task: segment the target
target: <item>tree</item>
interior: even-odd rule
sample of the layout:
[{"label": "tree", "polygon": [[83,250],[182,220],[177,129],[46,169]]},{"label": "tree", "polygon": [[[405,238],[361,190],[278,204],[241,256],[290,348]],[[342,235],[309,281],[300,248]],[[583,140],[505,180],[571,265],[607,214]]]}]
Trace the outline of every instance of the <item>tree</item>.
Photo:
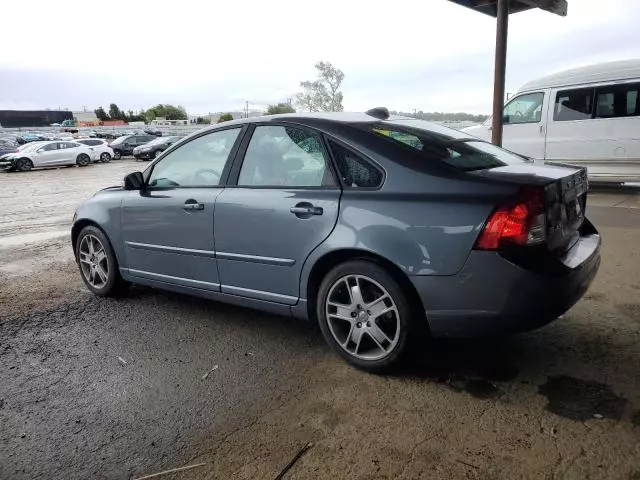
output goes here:
[{"label": "tree", "polygon": [[342,106],[343,94],[339,90],[345,74],[340,70],[334,67],[331,63],[319,61],[315,66],[318,72],[318,79],[314,81],[307,81],[299,82],[304,91],[296,95],[297,103],[301,108],[311,111],[343,111],[343,104]]},{"label": "tree", "polygon": [[97,118],[101,121],[105,121],[109,120],[109,117],[101,105],[100,107],[94,110],[95,113]]},{"label": "tree", "polygon": [[211,123],[211,119],[208,117],[199,117],[201,116],[197,117],[196,122],[198,124],[209,124]]},{"label": "tree", "polygon": [[115,103],[111,103],[109,109],[109,117],[113,120],[122,120],[124,115],[123,114]]},{"label": "tree", "polygon": [[222,113],[218,119],[217,123],[222,123],[228,121],[233,120],[233,117],[231,113]]},{"label": "tree", "polygon": [[276,105],[269,105],[264,115],[272,115],[286,113],[294,113],[297,111],[288,103],[279,103]]},{"label": "tree", "polygon": [[168,104],[159,104],[147,110],[147,116],[148,120],[152,120],[158,117],[162,117],[168,120],[186,120],[188,117],[186,110],[181,106],[175,106]]}]

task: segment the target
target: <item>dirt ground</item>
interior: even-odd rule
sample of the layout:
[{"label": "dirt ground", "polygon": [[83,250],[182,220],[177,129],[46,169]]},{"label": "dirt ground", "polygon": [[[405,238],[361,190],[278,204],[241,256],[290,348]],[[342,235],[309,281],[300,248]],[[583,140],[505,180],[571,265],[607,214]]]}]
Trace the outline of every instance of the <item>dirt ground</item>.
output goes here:
[{"label": "dirt ground", "polygon": [[637,191],[595,191],[590,198],[589,215],[604,236],[603,260],[599,275],[587,296],[559,320],[540,330],[501,340],[427,343],[405,368],[391,376],[367,375],[348,366],[332,353],[314,326],[249,310],[145,288],[134,288],[122,299],[98,299],[84,290],[68,244],[68,230],[75,205],[98,188],[120,183],[123,174],[145,166],[129,160],[91,167],[0,175],[0,402],[0,479],[127,479],[185,466],[194,467],[159,479],[274,479],[291,464],[282,479],[452,479],[640,479],[640,212]]}]

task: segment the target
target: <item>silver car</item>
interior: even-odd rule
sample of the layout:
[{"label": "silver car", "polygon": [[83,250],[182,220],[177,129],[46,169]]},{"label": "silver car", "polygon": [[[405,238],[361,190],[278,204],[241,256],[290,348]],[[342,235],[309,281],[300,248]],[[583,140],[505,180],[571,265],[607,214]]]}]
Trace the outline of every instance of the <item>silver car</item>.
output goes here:
[{"label": "silver car", "polygon": [[0,170],[13,171],[28,171],[33,168],[52,167],[67,165],[74,165],[85,166],[91,163],[93,155],[92,149],[88,146],[72,141],[42,141],[29,143],[18,149],[18,151],[0,157]]},{"label": "silver car", "polygon": [[534,165],[521,157],[455,131],[418,120],[391,116],[386,109],[375,109],[363,114],[291,114],[239,120],[204,129],[176,143],[143,171],[127,175],[123,186],[104,189],[78,207],[70,234],[84,284],[98,296],[116,295],[128,282],[152,286],[318,322],[327,342],[347,361],[364,370],[381,371],[397,363],[414,346],[425,348],[427,338],[493,335],[532,329],[554,320],[581,298],[596,275],[600,261],[600,235],[585,217],[587,182],[585,169]]}]

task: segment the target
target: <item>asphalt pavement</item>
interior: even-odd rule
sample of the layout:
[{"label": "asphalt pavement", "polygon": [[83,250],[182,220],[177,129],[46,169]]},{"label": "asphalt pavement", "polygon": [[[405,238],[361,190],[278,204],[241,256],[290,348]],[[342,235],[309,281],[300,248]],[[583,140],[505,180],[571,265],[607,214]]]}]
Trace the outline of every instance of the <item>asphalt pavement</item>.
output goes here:
[{"label": "asphalt pavement", "polygon": [[640,479],[640,210],[633,207],[636,191],[592,192],[588,215],[604,235],[603,260],[597,279],[585,298],[556,322],[540,330],[504,339],[462,342],[428,342],[400,372],[389,376],[367,375],[348,366],[332,353],[313,324],[137,286],[120,299],[99,299],[86,291],[73,262],[66,232],[76,203],[101,187],[117,184],[125,173],[145,166],[129,160],[90,167],[0,175],[0,348],[0,479],[126,479],[188,466],[193,468],[157,478],[207,479],[258,478],[273,479],[286,470],[283,478],[430,478],[571,478]]}]

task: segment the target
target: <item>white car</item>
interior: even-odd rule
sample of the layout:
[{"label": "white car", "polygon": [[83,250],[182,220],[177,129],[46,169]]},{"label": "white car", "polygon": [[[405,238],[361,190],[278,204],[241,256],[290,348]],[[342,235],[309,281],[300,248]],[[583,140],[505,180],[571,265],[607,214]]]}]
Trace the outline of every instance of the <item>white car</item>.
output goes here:
[{"label": "white car", "polygon": [[90,147],[76,142],[64,141],[44,141],[29,143],[16,152],[7,154],[0,158],[0,170],[11,171],[26,171],[36,168],[52,167],[66,165],[75,165],[84,166],[89,165],[92,161],[93,152]]},{"label": "white car", "polygon": [[106,140],[93,138],[84,138],[76,140],[77,143],[83,144],[90,147],[93,151],[92,160],[95,162],[99,161],[105,163],[110,162],[114,155],[113,149],[111,148]]}]

